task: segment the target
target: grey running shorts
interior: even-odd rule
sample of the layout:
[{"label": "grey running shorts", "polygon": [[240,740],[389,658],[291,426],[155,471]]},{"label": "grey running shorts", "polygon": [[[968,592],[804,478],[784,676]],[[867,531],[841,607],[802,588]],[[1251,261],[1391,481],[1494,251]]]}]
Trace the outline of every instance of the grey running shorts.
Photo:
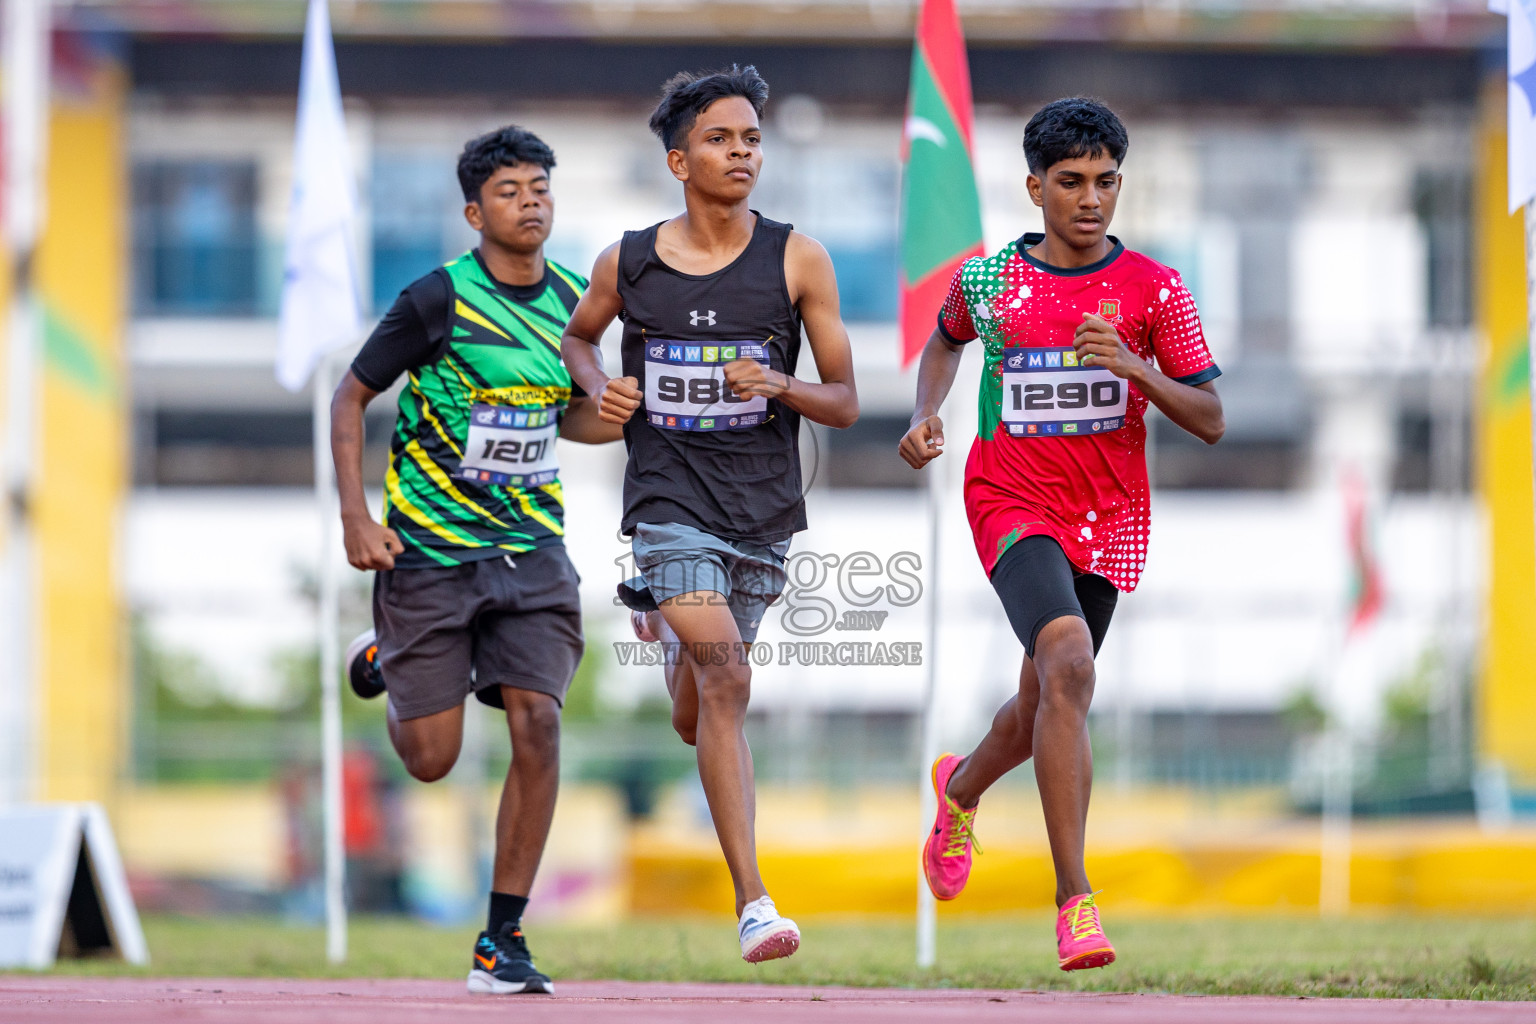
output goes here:
[{"label": "grey running shorts", "polygon": [[754,642],[768,606],[778,599],[788,581],[783,566],[790,542],[786,540],[769,545],[725,540],[686,524],[638,524],[633,528],[632,547],[640,576],[619,585],[620,601],[635,610],[655,611],[657,604],[688,593],[711,592],[724,596],[744,643]]},{"label": "grey running shorts", "polygon": [[373,617],[379,645],[379,662],[389,698],[399,719],[420,718],[460,705],[472,691],[482,703],[502,708],[501,685],[545,693],[562,703],[584,649],[578,593],[578,577],[562,544],[527,552],[477,560],[452,567],[386,570],[376,573],[373,595]]},{"label": "grey running shorts", "polygon": [[1058,617],[1069,615],[1084,619],[1090,631],[1095,655],[1101,646],[1117,603],[1118,590],[1102,576],[1075,571],[1056,539],[1042,535],[1030,535],[1016,542],[997,561],[990,578],[1016,634],[1024,645],[1027,655],[1033,658],[1037,637],[1046,624]]}]

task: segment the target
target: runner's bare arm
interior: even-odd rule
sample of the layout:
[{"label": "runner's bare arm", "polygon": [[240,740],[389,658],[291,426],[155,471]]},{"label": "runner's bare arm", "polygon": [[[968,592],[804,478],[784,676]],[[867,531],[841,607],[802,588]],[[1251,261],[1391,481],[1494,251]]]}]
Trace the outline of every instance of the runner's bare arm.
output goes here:
[{"label": "runner's bare arm", "polygon": [[848,428],[858,419],[859,409],[849,338],[841,319],[834,267],[824,247],[809,237],[791,231],[786,247],[785,274],[790,296],[799,311],[821,383],[810,383],[768,368],[753,360],[739,360],[725,366],[725,379],[737,395],[760,394],[775,398],[812,421],[836,428]]},{"label": "runner's bare arm", "polygon": [[609,378],[598,359],[601,336],[622,309],[622,301],[617,290],[618,262],[620,243],[615,243],[602,252],[596,260],[588,289],[584,292],[562,336],[561,356],[572,378],[587,394],[597,398],[599,420],[612,424],[624,424],[639,406],[642,397],[634,377]]},{"label": "runner's bare arm", "polygon": [[365,385],[348,369],[334,392],[331,405],[331,446],[339,497],[345,547],[349,563],[360,570],[393,569],[395,556],[404,550],[396,532],[372,520],[362,485],[362,456],[364,441],[364,409],[379,393]]},{"label": "runner's bare arm", "polygon": [[1223,436],[1225,424],[1221,401],[1212,381],[1190,386],[1170,378],[1126,348],[1115,328],[1096,314],[1085,313],[1083,321],[1076,329],[1074,346],[1083,364],[1103,367],[1119,377],[1135,384],[1159,410],[1178,426],[1208,444],[1215,444]]},{"label": "runner's bare arm", "polygon": [[920,360],[916,391],[916,407],[909,430],[900,441],[898,451],[902,458],[915,469],[920,469],[943,452],[943,424],[938,412],[951,388],[965,347],[951,343],[935,328],[925,345]]},{"label": "runner's bare arm", "polygon": [[601,444],[621,440],[623,436],[622,425],[602,420],[599,414],[599,403],[587,396],[573,396],[560,420],[559,435],[562,439],[584,444]]}]

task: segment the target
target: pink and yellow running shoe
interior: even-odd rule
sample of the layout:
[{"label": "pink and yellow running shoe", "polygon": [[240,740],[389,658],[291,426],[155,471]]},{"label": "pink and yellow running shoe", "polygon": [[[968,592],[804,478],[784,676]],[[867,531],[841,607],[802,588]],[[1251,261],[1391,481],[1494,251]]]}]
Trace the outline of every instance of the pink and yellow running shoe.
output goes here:
[{"label": "pink and yellow running shoe", "polygon": [[1117,958],[1114,948],[1103,931],[1093,893],[1072,896],[1059,910],[1056,927],[1060,970],[1067,971],[1107,966]]},{"label": "pink and yellow running shoe", "polygon": [[926,881],[935,898],[946,901],[956,898],[966,885],[971,868],[973,846],[976,853],[982,852],[976,843],[973,830],[976,808],[964,809],[946,794],[947,783],[963,759],[947,752],[934,761],[931,773],[938,806],[935,824],[923,848],[922,861]]}]

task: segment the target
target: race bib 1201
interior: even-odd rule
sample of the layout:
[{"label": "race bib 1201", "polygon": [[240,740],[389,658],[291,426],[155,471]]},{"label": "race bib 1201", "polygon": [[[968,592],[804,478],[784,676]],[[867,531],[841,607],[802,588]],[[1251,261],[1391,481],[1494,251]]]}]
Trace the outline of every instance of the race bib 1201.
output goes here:
[{"label": "race bib 1201", "polygon": [[726,364],[739,359],[752,359],[766,366],[770,363],[765,345],[747,342],[700,344],[652,339],[646,341],[644,398],[648,423],[657,428],[697,431],[740,429],[759,425],[767,419],[767,398],[763,396],[737,397],[727,385],[723,373]]},{"label": "race bib 1201", "polygon": [[561,407],[557,405],[529,408],[476,404],[471,410],[468,438],[458,474],[461,478],[484,483],[528,487],[551,483],[559,476],[555,444]]},{"label": "race bib 1201", "polygon": [[1003,351],[1002,398],[1002,421],[1011,436],[1053,436],[1104,433],[1123,427],[1127,405],[1128,383],[1105,369],[1081,365],[1074,348],[1008,348]]}]

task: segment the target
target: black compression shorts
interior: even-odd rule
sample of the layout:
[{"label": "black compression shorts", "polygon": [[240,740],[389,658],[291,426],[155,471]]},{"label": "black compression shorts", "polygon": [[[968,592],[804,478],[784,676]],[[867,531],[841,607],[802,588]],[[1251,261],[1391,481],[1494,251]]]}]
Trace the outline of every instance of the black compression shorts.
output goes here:
[{"label": "black compression shorts", "polygon": [[1095,656],[1101,647],[1117,602],[1118,590],[1103,576],[1076,571],[1055,539],[1042,535],[1031,535],[1016,542],[999,558],[991,574],[991,582],[1001,600],[1014,631],[1024,645],[1027,655],[1033,659],[1037,637],[1046,624],[1059,617],[1070,615],[1084,619],[1090,631]]}]

